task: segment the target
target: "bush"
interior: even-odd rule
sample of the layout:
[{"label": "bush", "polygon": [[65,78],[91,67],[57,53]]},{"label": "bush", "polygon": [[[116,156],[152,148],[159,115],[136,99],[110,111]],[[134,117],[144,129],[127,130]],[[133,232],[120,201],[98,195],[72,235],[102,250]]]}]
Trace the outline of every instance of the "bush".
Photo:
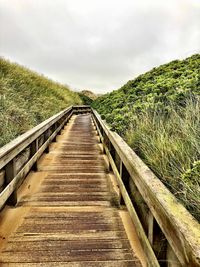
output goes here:
[{"label": "bush", "polygon": [[111,126],[113,130],[117,131],[165,184],[171,191],[185,206],[194,216],[196,219],[200,220],[200,186],[197,181],[200,176],[198,163],[200,159],[200,77],[199,69],[200,63],[200,55],[196,55],[181,61],[177,60],[153,69],[146,73],[129,82],[119,89],[103,96],[94,101],[92,105],[100,112]]}]

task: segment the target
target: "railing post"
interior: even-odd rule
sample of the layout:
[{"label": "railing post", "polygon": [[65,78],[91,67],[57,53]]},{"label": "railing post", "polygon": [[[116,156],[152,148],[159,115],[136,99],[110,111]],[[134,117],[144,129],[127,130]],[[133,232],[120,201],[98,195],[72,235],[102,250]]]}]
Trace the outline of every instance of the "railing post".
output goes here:
[{"label": "railing post", "polygon": [[[119,203],[120,205],[124,205],[125,203],[122,196],[121,189],[119,192]],[[119,172],[120,176],[122,179],[123,180],[122,176],[123,174],[123,170],[122,172],[123,167],[123,163],[121,159],[120,160],[120,168]]]},{"label": "railing post", "polygon": [[[130,175],[124,165],[121,159],[120,160],[120,165],[119,170],[120,176],[125,186],[127,191],[131,191],[129,189],[129,183]],[[120,205],[125,205],[124,199],[122,198],[121,193],[120,191]]]},{"label": "railing post", "polygon": [[167,249],[167,260],[166,258],[167,262],[167,267],[180,267],[182,266],[176,256],[174,252],[168,242]]},{"label": "railing post", "polygon": [[152,211],[149,211],[147,221],[148,221],[147,226],[148,224],[148,238],[151,245],[152,247],[153,245],[153,240],[154,230],[153,232],[154,226],[154,218],[151,212]]},{"label": "railing post", "polygon": [[103,146],[103,152],[102,150],[103,154],[106,153],[105,147],[107,146],[107,142],[105,133],[103,130],[102,134],[103,140],[102,144]]},{"label": "railing post", "polygon": [[[112,146],[110,140],[108,140],[108,142],[107,147],[109,152],[112,158],[113,155],[113,151],[111,154],[112,148]],[[108,171],[111,171],[112,169],[112,167],[110,161],[109,162]]]},{"label": "railing post", "polygon": [[5,170],[0,170],[0,193],[3,189],[5,184]]},{"label": "railing post", "polygon": [[[17,174],[16,169],[16,158],[12,159],[5,167],[5,178],[6,184],[9,184],[13,179],[16,175]],[[7,204],[15,206],[17,203],[17,189],[15,189],[13,193],[10,196],[7,201]]]},{"label": "railing post", "polygon": [[[45,142],[44,140],[45,143],[48,139],[50,135],[50,133],[49,128],[45,133],[45,139],[44,137]],[[45,153],[49,153],[49,144],[45,150]]]},{"label": "railing post", "polygon": [[[36,152],[38,151],[38,146],[39,148],[38,143],[38,137],[37,139],[33,141],[30,147],[30,157],[33,157]],[[36,171],[38,170],[38,166],[37,161],[33,164],[32,168],[35,172]]]},{"label": "railing post", "polygon": [[[57,123],[55,122],[52,127],[52,133],[54,133],[56,131],[57,127]],[[56,138],[57,134],[52,141],[52,142],[56,142]]]},{"label": "railing post", "polygon": [[[58,127],[62,124],[61,119],[58,121],[57,127]],[[61,133],[61,128],[58,133],[59,136]]]}]

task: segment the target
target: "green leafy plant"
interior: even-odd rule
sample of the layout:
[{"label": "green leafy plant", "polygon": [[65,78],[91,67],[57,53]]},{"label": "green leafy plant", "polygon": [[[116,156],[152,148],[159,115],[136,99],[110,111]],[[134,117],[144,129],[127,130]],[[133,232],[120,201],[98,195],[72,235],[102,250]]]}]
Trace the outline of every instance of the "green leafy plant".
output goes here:
[{"label": "green leafy plant", "polygon": [[198,220],[200,220],[200,187],[199,182],[200,173],[199,169],[200,151],[200,55],[198,54],[181,61],[176,60],[152,70],[130,81],[121,88],[110,93],[102,96],[93,102],[93,107],[98,110],[114,130],[118,132],[172,192],[177,198],[193,215]]}]

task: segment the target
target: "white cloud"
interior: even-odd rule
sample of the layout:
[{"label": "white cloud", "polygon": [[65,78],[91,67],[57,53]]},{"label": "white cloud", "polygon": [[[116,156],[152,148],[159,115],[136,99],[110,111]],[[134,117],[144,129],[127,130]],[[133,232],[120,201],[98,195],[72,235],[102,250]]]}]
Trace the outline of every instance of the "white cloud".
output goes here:
[{"label": "white cloud", "polygon": [[135,1],[131,0],[83,0],[41,0],[0,0],[0,54],[12,60],[25,65],[54,79],[80,89],[90,88],[99,93],[118,88],[127,81],[155,66],[177,58],[183,58],[200,51],[200,5],[198,0],[139,0]]}]

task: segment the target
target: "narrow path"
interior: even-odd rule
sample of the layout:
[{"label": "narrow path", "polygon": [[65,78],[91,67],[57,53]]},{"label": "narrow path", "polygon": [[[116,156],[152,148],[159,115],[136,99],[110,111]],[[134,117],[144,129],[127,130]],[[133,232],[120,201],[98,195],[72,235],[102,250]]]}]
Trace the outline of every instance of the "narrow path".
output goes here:
[{"label": "narrow path", "polygon": [[81,115],[73,116],[69,123],[61,135],[57,137],[57,142],[52,144],[50,152],[40,160],[39,169],[35,175],[34,179],[38,178],[38,182],[35,182],[35,188],[30,190],[30,185],[26,184],[28,190],[21,195],[20,201],[17,209],[23,209],[24,211],[14,231],[9,234],[8,239],[5,243],[0,254],[0,266],[13,266],[22,267],[43,266],[41,267],[61,266],[82,267],[80,266],[95,267],[118,267],[141,266],[141,265],[132,248],[126,233],[118,208],[114,205],[115,201],[115,196],[109,182],[109,176],[105,160],[105,156],[102,152],[97,135],[91,120],[91,115]]}]

